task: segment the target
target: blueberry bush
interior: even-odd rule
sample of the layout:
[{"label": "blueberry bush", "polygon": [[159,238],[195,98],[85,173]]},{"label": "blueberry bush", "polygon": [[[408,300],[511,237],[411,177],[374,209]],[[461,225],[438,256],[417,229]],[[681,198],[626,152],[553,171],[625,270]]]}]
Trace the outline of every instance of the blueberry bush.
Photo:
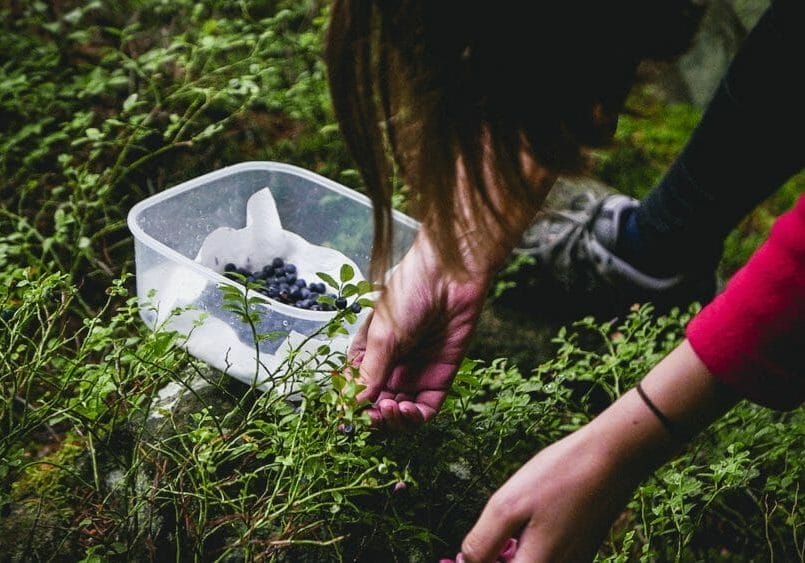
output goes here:
[{"label": "blueberry bush", "polygon": [[[505,358],[464,361],[443,411],[423,430],[406,436],[373,433],[355,400],[358,387],[343,375],[344,356],[323,344],[314,356],[288,355],[281,377],[294,381],[296,392],[260,392],[208,367],[182,350],[184,335],[144,327],[135,295],[132,241],[124,222],[133,203],[186,179],[244,160],[277,160],[299,165],[359,189],[361,185],[338,135],[328,97],[320,48],[329,3],[313,0],[215,0],[15,1],[0,2],[0,256],[0,560],[82,561],[212,560],[217,561],[430,561],[453,554],[490,493],[538,449],[579,427],[630,387],[680,339],[691,312],[674,311],[659,318],[645,305],[618,322],[582,318],[557,332],[549,360],[532,370],[521,370]],[[778,413],[741,403],[639,489],[601,547],[599,561],[796,561],[805,559],[802,446],[805,428],[802,410]],[[627,190],[654,178],[695,122],[695,110],[650,102],[641,116],[623,122],[616,146],[600,155],[599,175]],[[253,323],[249,291],[287,290],[289,300],[334,308],[327,334],[342,332],[371,288],[336,279],[328,288],[289,282],[287,265],[272,264],[270,271],[232,273],[248,290],[225,292],[231,308]],[[738,265],[748,252],[747,232],[759,241],[773,216],[784,210],[794,188],[788,187],[742,227],[726,257]],[[394,202],[403,207],[406,193],[401,185]]]}]

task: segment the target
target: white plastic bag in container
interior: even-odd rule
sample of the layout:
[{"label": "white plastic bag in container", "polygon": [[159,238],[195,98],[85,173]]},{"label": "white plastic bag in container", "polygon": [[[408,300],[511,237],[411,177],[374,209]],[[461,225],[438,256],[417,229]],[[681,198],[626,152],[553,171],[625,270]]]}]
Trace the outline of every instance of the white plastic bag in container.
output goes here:
[{"label": "white plastic bag in container", "polygon": [[[134,236],[138,295],[141,305],[141,315],[149,327],[172,329],[183,335],[181,342],[191,354],[246,383],[265,389],[278,384],[286,394],[295,389],[284,380],[290,350],[300,350],[292,359],[297,363],[313,357],[323,344],[334,352],[344,352],[369,310],[363,308],[356,323],[347,326],[349,335],[327,338],[322,329],[335,313],[301,309],[259,296],[258,321],[254,328],[258,334],[275,336],[255,343],[253,329],[226,307],[220,284],[240,285],[221,275],[227,262],[249,270],[258,270],[278,256],[296,265],[299,277],[318,283],[317,272],[325,272],[338,281],[342,264],[350,264],[356,275],[351,284],[362,280],[368,270],[372,236],[371,204],[366,197],[309,171],[280,163],[252,162],[232,166],[187,182],[138,203],[129,214],[129,227]],[[419,224],[397,211],[393,215],[395,234],[393,258],[396,263],[411,245]]]}]

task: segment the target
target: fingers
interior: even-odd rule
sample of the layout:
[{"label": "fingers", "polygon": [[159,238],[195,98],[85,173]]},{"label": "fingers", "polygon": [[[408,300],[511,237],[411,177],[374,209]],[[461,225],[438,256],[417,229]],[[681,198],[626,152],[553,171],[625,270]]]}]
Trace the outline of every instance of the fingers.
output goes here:
[{"label": "fingers", "polygon": [[[509,559],[512,563],[532,563],[536,561],[547,561],[560,559],[567,560],[567,559],[552,551],[553,543],[544,537],[544,531],[540,526],[534,525],[530,525],[525,528],[521,534],[517,549],[513,558]],[[571,560],[584,560],[573,558]],[[589,558],[592,560],[593,556]]]},{"label": "fingers", "polygon": [[[505,542],[501,551],[495,559],[496,563],[513,563],[518,552],[518,540],[514,538],[510,538]],[[455,560],[444,558],[439,561],[439,563],[467,563],[468,559],[462,553],[458,553]],[[529,559],[526,561],[534,561]]]},{"label": "fingers", "polygon": [[[352,342],[348,354],[348,361],[351,367],[358,367],[358,381],[366,387],[356,396],[359,401],[367,400],[374,403],[384,387],[389,375],[394,357],[394,345],[392,333],[377,324],[382,324],[372,311],[363,324],[362,324]],[[378,333],[385,336],[378,337]]]},{"label": "fingers", "polygon": [[378,425],[388,430],[399,432],[405,432],[414,430],[425,423],[426,419],[420,407],[416,403],[409,401],[400,401],[392,399],[382,399],[376,404],[381,417]]},{"label": "fingers", "polygon": [[359,383],[366,387],[357,396],[358,401],[367,400],[374,403],[385,386],[388,371],[390,371],[390,363],[387,356],[391,351],[387,346],[384,351],[374,348],[367,350],[362,361],[359,366]]},{"label": "fingers", "polygon": [[[519,517],[513,510],[497,497],[493,496],[486,505],[479,519],[463,541],[461,549],[460,560],[470,563],[493,561],[506,549],[511,553],[512,548],[510,544],[511,538],[523,525],[527,519]],[[522,548],[515,548],[516,552],[513,561],[525,561],[521,555]]]},{"label": "fingers", "polygon": [[382,427],[383,421],[382,415],[377,407],[370,407],[365,411],[369,417],[370,421],[370,426],[373,428],[378,428]]},{"label": "fingers", "polygon": [[358,369],[358,381],[366,387],[357,395],[358,401],[368,401],[372,405],[366,410],[374,427],[383,427],[395,431],[409,431],[415,429],[434,417],[443,403],[458,367],[457,362],[443,360],[421,364],[418,358],[405,358],[394,335],[383,315],[373,312],[359,329],[349,349],[348,358],[350,366]]},{"label": "fingers", "polygon": [[[440,363],[413,370],[408,366],[400,365],[391,368],[391,373],[385,380],[377,382],[377,386],[365,390],[359,395],[359,399],[366,399],[373,402],[367,411],[374,427],[394,431],[411,431],[434,418],[445,399],[456,368]],[[366,365],[368,352],[363,358],[362,367]],[[365,385],[368,379],[361,379]]]},{"label": "fingers", "polygon": [[381,392],[381,397],[367,412],[374,427],[396,432],[402,432],[413,431],[436,416],[437,410],[427,404],[396,398],[382,398],[385,392]]},{"label": "fingers", "polygon": [[447,390],[428,390],[420,392],[415,396],[405,393],[393,393],[383,390],[379,395],[374,407],[370,411],[369,415],[373,422],[373,426],[378,428],[382,427],[392,431],[412,431],[429,421],[435,416],[447,396]]},{"label": "fingers", "polygon": [[436,410],[425,404],[417,402],[400,402],[400,410],[401,414],[410,425],[419,426],[430,420],[436,414]]},{"label": "fingers", "polygon": [[518,550],[518,540],[514,538],[509,538],[504,545],[500,554],[499,557],[504,563],[508,563],[514,560],[516,554]]}]

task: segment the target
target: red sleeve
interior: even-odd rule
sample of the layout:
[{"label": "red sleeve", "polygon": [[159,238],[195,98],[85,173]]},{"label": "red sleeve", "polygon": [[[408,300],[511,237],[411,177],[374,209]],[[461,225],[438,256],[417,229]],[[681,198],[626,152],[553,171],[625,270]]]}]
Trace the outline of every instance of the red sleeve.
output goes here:
[{"label": "red sleeve", "polygon": [[773,226],[769,237],[742,269],[734,275],[723,292],[691,321],[687,329],[687,338],[699,357],[715,377],[741,395],[758,404],[781,410],[794,409],[805,400],[805,195],[794,208],[780,217]]}]

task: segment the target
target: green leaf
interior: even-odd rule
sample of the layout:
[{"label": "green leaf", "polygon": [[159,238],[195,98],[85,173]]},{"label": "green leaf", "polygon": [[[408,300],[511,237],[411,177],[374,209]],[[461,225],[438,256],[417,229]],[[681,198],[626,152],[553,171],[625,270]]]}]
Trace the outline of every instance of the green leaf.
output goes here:
[{"label": "green leaf", "polygon": [[348,264],[342,264],[339,275],[341,282],[345,283],[353,279],[355,275],[354,269]]},{"label": "green leaf", "polygon": [[214,136],[224,128],[224,124],[220,123],[214,123],[209,125],[201,132],[194,137],[194,140],[201,140],[209,138]]},{"label": "green leaf", "polygon": [[334,388],[339,392],[343,390],[347,382],[345,377],[339,374],[334,374],[331,379],[331,382]]},{"label": "green leaf", "polygon": [[331,324],[327,326],[326,333],[328,337],[332,338],[340,334],[345,335],[349,335],[348,331],[344,327],[339,324]]},{"label": "green leaf", "polygon": [[336,290],[339,286],[338,282],[330,275],[324,272],[317,272],[316,274],[320,279]]},{"label": "green leaf", "polygon": [[348,283],[343,286],[341,290],[341,296],[346,297],[350,297],[357,294],[358,292],[357,286]]},{"label": "green leaf", "polygon": [[371,292],[373,289],[373,284],[367,280],[361,280],[357,285],[357,289],[358,293],[362,295]]},{"label": "green leaf", "polygon": [[123,106],[123,112],[127,112],[134,108],[137,102],[138,98],[138,93],[133,93],[124,101]]},{"label": "green leaf", "polygon": [[278,331],[271,331],[266,333],[258,334],[258,341],[262,342],[267,341],[272,341],[284,337],[288,336],[288,331],[276,330]]}]

